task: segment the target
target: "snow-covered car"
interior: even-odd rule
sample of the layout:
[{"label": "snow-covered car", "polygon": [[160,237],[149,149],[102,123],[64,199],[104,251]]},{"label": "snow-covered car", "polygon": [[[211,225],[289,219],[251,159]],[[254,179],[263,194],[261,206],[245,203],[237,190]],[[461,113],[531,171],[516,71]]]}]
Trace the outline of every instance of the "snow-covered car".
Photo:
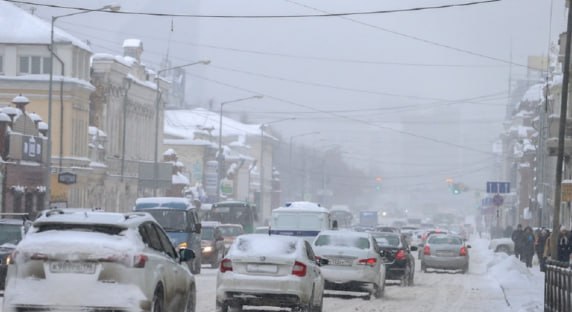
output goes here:
[{"label": "snow-covered car", "polygon": [[322,312],[324,280],[319,266],[327,262],[316,259],[310,244],[301,238],[288,236],[255,234],[246,234],[238,237],[232,245],[226,256],[222,261],[217,275],[216,308],[218,312],[226,312],[232,310],[240,310],[244,306],[273,306],[289,308],[302,312]]},{"label": "snow-covered car", "polygon": [[440,234],[436,235],[431,235],[423,247],[423,256],[421,260],[421,270],[426,273],[429,269],[456,270],[460,270],[463,274],[469,271],[469,251],[470,245],[466,245],[464,240],[460,236],[449,234]]},{"label": "snow-covered car", "polygon": [[180,311],[195,312],[196,296],[195,281],[185,262],[194,258],[194,252],[189,249],[176,250],[164,231],[151,215],[144,213],[114,213],[83,211],[75,212],[54,209],[42,214],[33,224],[14,252],[13,261],[9,266],[3,308],[4,312],[61,310],[70,311]]},{"label": "snow-covered car", "polygon": [[316,255],[322,259],[328,260],[328,265],[322,268],[322,273],[326,282],[325,288],[331,290],[336,290],[356,292],[368,292],[368,299],[372,295],[377,298],[381,298],[384,294],[385,286],[386,268],[382,260],[380,248],[371,234],[369,233],[349,231],[322,231],[316,238],[313,243],[313,247]]},{"label": "snow-covered car", "polygon": [[491,239],[490,243],[489,244],[489,249],[494,251],[495,252],[503,252],[509,254],[509,255],[514,254],[514,243],[511,238],[497,238],[495,239]]}]

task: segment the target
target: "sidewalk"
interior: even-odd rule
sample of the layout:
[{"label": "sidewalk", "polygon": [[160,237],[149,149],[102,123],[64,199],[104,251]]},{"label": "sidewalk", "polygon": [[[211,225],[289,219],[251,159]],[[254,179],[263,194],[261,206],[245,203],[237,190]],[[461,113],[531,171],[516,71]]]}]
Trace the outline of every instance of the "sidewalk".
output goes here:
[{"label": "sidewalk", "polygon": [[471,242],[473,246],[471,257],[473,258],[473,263],[478,267],[474,269],[488,277],[492,282],[497,284],[499,288],[503,293],[508,306],[511,311],[522,312],[541,312],[544,308],[544,273],[540,272],[539,268],[537,264],[531,268],[527,268],[525,264],[521,262],[514,256],[510,256],[504,253],[495,253],[488,249],[489,240],[485,239],[473,239]]}]

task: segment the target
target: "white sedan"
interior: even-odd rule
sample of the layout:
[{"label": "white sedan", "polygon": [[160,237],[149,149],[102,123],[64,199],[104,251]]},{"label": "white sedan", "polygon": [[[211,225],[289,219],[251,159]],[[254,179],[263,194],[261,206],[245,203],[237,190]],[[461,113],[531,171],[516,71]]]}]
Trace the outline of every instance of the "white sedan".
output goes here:
[{"label": "white sedan", "polygon": [[225,312],[232,310],[240,311],[243,306],[274,306],[290,308],[295,311],[306,312],[322,312],[324,279],[321,274],[320,268],[310,244],[301,238],[275,235],[249,234],[237,237],[221,264],[217,276],[216,311]]},{"label": "white sedan", "polygon": [[344,231],[323,231],[316,238],[313,243],[314,250],[317,256],[328,261],[328,265],[322,268],[322,273],[326,282],[325,285],[326,289],[346,291],[367,292],[377,298],[381,298],[384,294],[386,269],[380,254],[380,249],[371,234],[362,232]]}]

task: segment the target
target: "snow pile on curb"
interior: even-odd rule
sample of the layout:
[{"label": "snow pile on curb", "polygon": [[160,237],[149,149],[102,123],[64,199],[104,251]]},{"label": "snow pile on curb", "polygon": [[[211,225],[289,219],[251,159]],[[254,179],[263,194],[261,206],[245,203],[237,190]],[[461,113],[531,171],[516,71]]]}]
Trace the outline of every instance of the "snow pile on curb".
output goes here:
[{"label": "snow pile on curb", "polygon": [[488,248],[488,241],[483,239],[477,239],[471,242],[474,247],[472,257],[476,265],[482,267],[477,273],[482,273],[497,282],[504,294],[511,311],[526,312],[538,312],[543,311],[544,297],[544,275],[539,270],[538,266],[533,266],[533,268],[527,268],[525,264],[512,255],[510,256],[504,253],[496,253]]}]

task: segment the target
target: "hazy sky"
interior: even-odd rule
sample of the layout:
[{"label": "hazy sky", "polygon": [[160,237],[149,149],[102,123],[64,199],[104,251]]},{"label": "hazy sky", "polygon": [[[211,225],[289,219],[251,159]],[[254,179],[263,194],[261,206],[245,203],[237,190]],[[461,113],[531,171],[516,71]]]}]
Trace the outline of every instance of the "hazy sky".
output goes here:
[{"label": "hazy sky", "polygon": [[[138,38],[144,41],[144,62],[151,67],[158,67],[168,50],[173,66],[208,58],[212,65],[188,67],[188,100],[193,104],[213,102],[216,110],[219,102],[261,93],[265,99],[226,106],[229,112],[248,112],[252,122],[267,122],[292,116],[298,117],[296,121],[278,123],[272,126],[286,137],[313,130],[322,132],[319,136],[300,137],[296,142],[320,147],[339,143],[346,152],[347,158],[364,168],[379,167],[388,186],[408,191],[420,188],[428,192],[447,192],[443,180],[449,176],[466,182],[476,188],[482,188],[492,170],[491,145],[501,130],[507,101],[509,64],[444,47],[439,44],[525,65],[527,55],[546,55],[549,41],[550,8],[553,4],[550,38],[554,41],[564,29],[564,0],[504,0],[500,2],[476,6],[429,11],[361,16],[297,19],[201,19],[148,17],[93,13],[58,20],[57,25],[82,39],[89,39],[94,51],[121,54],[121,42],[127,38]],[[321,11],[337,12],[381,10],[466,2],[461,0],[360,0],[348,1],[326,0],[215,0],[201,1],[161,0],[119,0],[123,10],[168,13],[250,15],[314,14]],[[89,1],[67,0],[49,1],[38,2],[95,8],[108,4],[105,0]],[[52,15],[64,14],[71,11],[38,7],[36,14],[47,19]],[[526,79],[526,69],[512,65],[512,79]]]}]

